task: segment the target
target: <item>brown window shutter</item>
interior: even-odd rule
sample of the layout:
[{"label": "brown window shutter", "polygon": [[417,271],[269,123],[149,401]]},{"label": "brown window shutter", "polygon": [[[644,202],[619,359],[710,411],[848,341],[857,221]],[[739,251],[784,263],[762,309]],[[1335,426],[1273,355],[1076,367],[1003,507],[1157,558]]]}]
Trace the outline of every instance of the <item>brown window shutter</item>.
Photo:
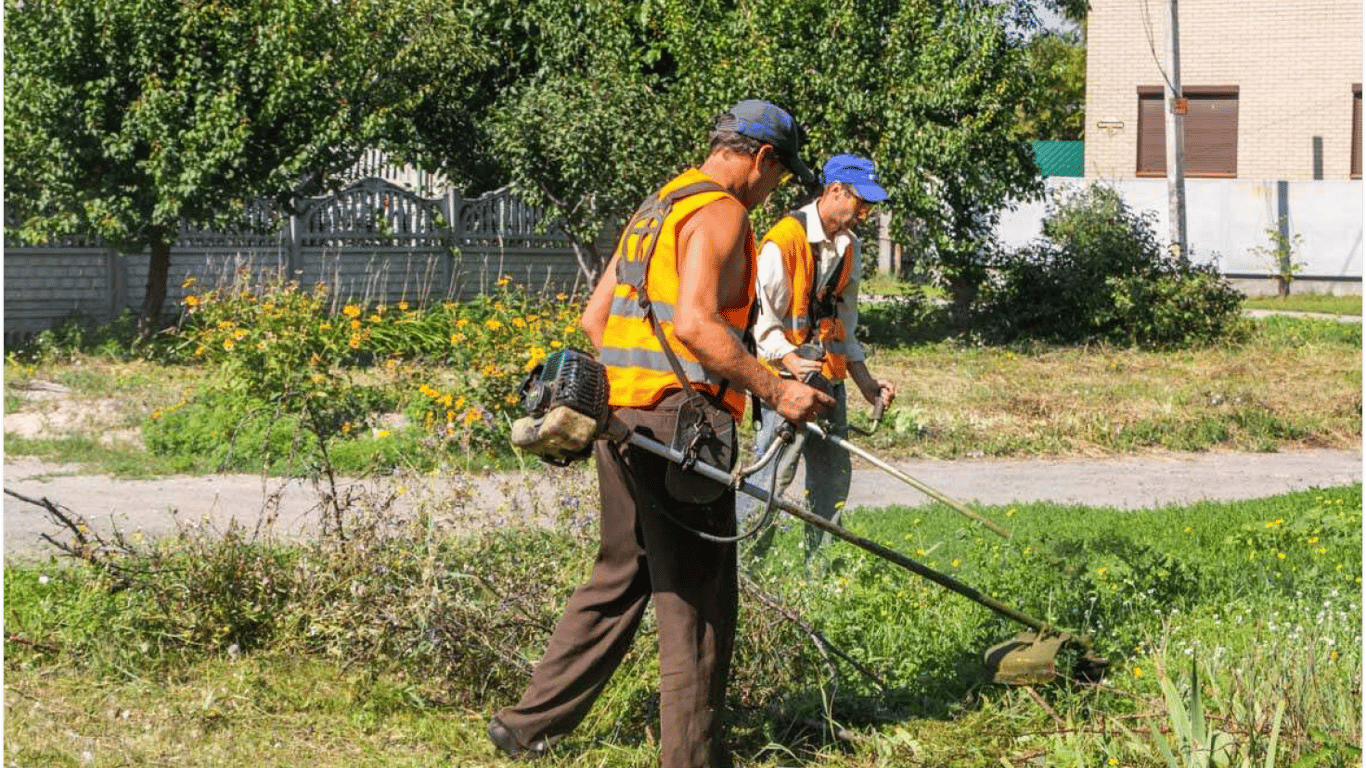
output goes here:
[{"label": "brown window shutter", "polygon": [[1159,87],[1154,93],[1152,89],[1140,89],[1139,97],[1137,175],[1141,177],[1162,177],[1166,175],[1166,159],[1164,113],[1164,100],[1162,91]]},{"label": "brown window shutter", "polygon": [[1237,130],[1238,106],[1237,95],[1213,94],[1192,94],[1188,92],[1187,96],[1189,107],[1185,122],[1186,171],[1192,176],[1237,177]]}]

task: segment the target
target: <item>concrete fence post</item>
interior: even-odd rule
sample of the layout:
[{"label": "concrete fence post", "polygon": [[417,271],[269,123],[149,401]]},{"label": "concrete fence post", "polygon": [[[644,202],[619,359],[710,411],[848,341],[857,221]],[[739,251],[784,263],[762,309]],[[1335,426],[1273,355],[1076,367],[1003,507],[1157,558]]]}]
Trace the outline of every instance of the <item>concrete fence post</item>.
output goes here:
[{"label": "concrete fence post", "polygon": [[298,215],[292,213],[289,217],[286,233],[286,267],[287,273],[291,278],[302,269],[302,263],[300,236],[298,225]]},{"label": "concrete fence post", "polygon": [[109,319],[112,320],[118,316],[128,304],[128,284],[127,268],[128,260],[113,247],[106,251],[105,263],[109,280],[109,288],[110,304]]}]

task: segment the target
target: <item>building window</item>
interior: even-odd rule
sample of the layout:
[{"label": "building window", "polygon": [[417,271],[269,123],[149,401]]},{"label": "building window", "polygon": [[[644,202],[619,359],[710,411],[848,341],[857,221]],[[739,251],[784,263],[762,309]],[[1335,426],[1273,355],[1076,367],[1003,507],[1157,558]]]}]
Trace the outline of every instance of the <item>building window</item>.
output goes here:
[{"label": "building window", "polygon": [[[1215,87],[1182,87],[1188,106],[1184,122],[1185,144],[1185,169],[1187,177],[1233,178],[1237,176],[1238,86],[1219,86]],[[1137,162],[1137,175],[1141,177],[1166,177],[1166,148],[1163,88],[1144,86],[1138,89],[1139,108]]]},{"label": "building window", "polygon": [[1362,179],[1362,86],[1360,83],[1353,85],[1352,147],[1350,176],[1354,179]]}]

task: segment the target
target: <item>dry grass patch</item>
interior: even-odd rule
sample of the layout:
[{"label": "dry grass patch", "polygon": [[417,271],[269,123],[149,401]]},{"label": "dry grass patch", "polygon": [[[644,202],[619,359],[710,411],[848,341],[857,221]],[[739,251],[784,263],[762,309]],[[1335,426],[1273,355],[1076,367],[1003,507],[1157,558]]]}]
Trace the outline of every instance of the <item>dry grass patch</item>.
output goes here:
[{"label": "dry grass patch", "polygon": [[901,394],[881,433],[872,439],[878,447],[905,455],[943,457],[986,455],[1093,455],[1150,450],[1203,450],[1219,448],[1263,451],[1305,446],[1340,448],[1359,447],[1361,434],[1361,347],[1342,343],[1284,344],[1264,330],[1250,345],[1165,353],[1113,348],[966,349],[945,345],[882,352],[869,362],[876,374],[892,378]]}]

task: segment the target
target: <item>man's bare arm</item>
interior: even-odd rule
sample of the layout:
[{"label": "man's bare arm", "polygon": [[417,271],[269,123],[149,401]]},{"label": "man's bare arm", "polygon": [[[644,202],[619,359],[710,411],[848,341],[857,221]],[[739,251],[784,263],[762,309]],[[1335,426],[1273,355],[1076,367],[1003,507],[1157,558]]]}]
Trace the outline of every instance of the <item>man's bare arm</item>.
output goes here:
[{"label": "man's bare arm", "polygon": [[724,200],[699,210],[686,225],[680,239],[679,258],[680,286],[675,315],[675,334],[705,368],[730,380],[732,384],[754,393],[786,418],[799,422],[809,421],[834,406],[833,400],[822,392],[792,380],[780,379],[762,366],[733,335],[721,313],[724,308],[740,305],[748,292],[746,278],[750,277],[744,245],[749,232],[747,214],[742,205],[732,200]]}]

